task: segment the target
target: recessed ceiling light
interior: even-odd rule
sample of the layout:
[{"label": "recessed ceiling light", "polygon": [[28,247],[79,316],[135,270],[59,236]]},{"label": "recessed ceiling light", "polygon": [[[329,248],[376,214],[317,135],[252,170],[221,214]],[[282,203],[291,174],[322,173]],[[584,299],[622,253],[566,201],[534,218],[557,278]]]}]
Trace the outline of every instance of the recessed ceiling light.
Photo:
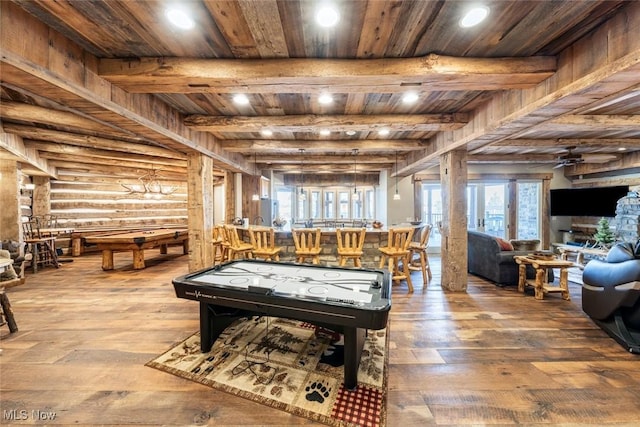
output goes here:
[{"label": "recessed ceiling light", "polygon": [[378,132],[379,135],[383,136],[387,136],[389,134],[389,130],[387,129],[380,129]]},{"label": "recessed ceiling light", "polygon": [[263,129],[261,132],[262,135],[265,136],[272,136],[273,134],[273,132],[271,130],[267,129]]},{"label": "recessed ceiling light", "polygon": [[171,24],[181,29],[187,30],[192,29],[195,25],[194,21],[184,9],[176,7],[171,7],[165,10],[165,15]]},{"label": "recessed ceiling light", "polygon": [[244,94],[237,94],[233,96],[233,102],[239,105],[245,105],[249,104],[249,100],[247,96]]},{"label": "recessed ceiling light", "polygon": [[626,151],[626,147],[620,147],[619,146],[618,151]]},{"label": "recessed ceiling light", "polygon": [[326,129],[324,129],[320,131],[320,135],[325,136],[327,136],[331,134],[330,130]]},{"label": "recessed ceiling light", "polygon": [[485,6],[476,6],[469,10],[460,21],[459,24],[461,27],[466,28],[472,27],[478,24],[484,20],[488,16],[489,12],[489,8]]},{"label": "recessed ceiling light", "polygon": [[407,103],[408,104],[416,102],[419,98],[417,93],[413,92],[406,92],[402,98],[403,103]]},{"label": "recessed ceiling light", "polygon": [[324,5],[317,10],[316,17],[316,21],[320,26],[325,27],[333,27],[339,22],[340,16],[338,12],[333,5]]},{"label": "recessed ceiling light", "polygon": [[333,97],[329,94],[324,93],[319,96],[318,101],[322,104],[329,104],[333,102]]},{"label": "recessed ceiling light", "polygon": [[347,131],[346,134],[350,136],[352,136],[356,134],[356,131],[350,130],[351,131]]}]

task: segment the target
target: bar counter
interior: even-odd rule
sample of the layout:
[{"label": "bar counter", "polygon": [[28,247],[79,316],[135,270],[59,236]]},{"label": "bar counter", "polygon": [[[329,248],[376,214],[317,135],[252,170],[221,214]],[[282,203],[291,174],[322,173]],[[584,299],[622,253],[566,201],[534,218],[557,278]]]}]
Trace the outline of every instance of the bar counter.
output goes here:
[{"label": "bar counter", "polygon": [[[362,261],[363,268],[379,268],[380,254],[378,248],[382,246],[386,246],[388,238],[388,227],[377,228],[367,227],[366,230]],[[314,227],[310,229],[320,228],[322,230],[321,245],[322,251],[320,255],[320,260],[321,264],[331,266],[338,266],[336,228]],[[281,261],[295,261],[295,249],[291,229],[287,226],[280,228],[273,227],[275,232],[276,241],[276,245],[283,248],[280,257]],[[249,229],[264,229],[269,227],[257,225],[249,226],[236,226],[240,237],[243,241],[250,242]],[[402,227],[411,227],[415,228],[413,239],[415,241],[419,241],[420,233],[424,225],[397,224],[389,228]],[[352,262],[346,265],[352,267]],[[296,227],[301,229],[304,227]]]}]

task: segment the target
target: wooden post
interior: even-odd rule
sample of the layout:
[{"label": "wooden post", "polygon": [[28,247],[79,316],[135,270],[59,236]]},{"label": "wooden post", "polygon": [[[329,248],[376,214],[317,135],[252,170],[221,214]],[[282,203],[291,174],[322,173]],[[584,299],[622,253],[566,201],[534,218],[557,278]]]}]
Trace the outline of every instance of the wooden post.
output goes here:
[{"label": "wooden post", "polygon": [[20,198],[19,173],[16,161],[0,159],[0,204],[2,211],[0,218],[0,238],[20,241],[21,228],[20,223],[21,223]]},{"label": "wooden post", "polygon": [[236,189],[235,180],[235,173],[228,171],[225,174],[225,216],[224,223],[230,223],[237,215],[235,214],[236,208],[236,197],[235,193]]},{"label": "wooden post", "polygon": [[549,200],[550,188],[550,179],[547,178],[542,180],[542,192],[540,212],[541,212],[541,249],[545,249],[550,247],[551,241],[551,237],[550,204]]},{"label": "wooden post", "polygon": [[422,211],[423,202],[422,181],[413,177],[414,201],[414,212],[413,219],[417,221],[418,220],[423,220]]},{"label": "wooden post", "polygon": [[50,197],[51,193],[49,177],[43,176],[33,176],[32,181],[35,186],[33,191],[32,206],[32,216],[43,216],[50,213]]},{"label": "wooden post", "polygon": [[508,239],[517,239],[517,228],[518,224],[517,222],[518,202],[517,181],[514,179],[510,179],[507,185],[507,192],[508,196],[507,201],[507,212],[508,218],[507,225],[508,223],[507,236]]},{"label": "wooden post", "polygon": [[441,256],[442,260],[442,274],[441,285],[443,289],[451,291],[467,291],[467,256],[468,248],[467,225],[467,202],[466,198],[467,176],[467,152],[463,150],[455,150],[443,154],[440,158],[440,172],[442,192],[443,218],[441,230],[442,234]]},{"label": "wooden post", "polygon": [[189,243],[189,271],[193,272],[214,265],[213,246],[214,214],[213,206],[214,200],[213,171],[213,159],[200,153],[189,153],[187,161],[187,172],[188,180],[187,184],[188,198],[187,202]]}]

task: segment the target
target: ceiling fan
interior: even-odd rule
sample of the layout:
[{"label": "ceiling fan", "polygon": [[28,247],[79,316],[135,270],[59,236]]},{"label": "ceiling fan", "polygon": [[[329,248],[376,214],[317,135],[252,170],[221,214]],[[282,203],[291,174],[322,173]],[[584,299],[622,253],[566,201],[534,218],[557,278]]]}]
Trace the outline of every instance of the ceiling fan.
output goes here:
[{"label": "ceiling fan", "polygon": [[557,160],[557,164],[554,167],[554,169],[566,166],[575,165],[581,163],[585,161],[581,154],[577,154],[572,152],[576,147],[575,146],[571,146],[566,148],[567,152],[559,156]]},{"label": "ceiling fan", "polygon": [[617,156],[612,154],[584,154],[572,153],[576,146],[570,146],[566,148],[567,153],[560,155],[557,159],[557,163],[554,167],[554,169],[557,168],[574,165],[585,162],[592,163],[602,163],[607,162],[613,160],[617,158]]}]

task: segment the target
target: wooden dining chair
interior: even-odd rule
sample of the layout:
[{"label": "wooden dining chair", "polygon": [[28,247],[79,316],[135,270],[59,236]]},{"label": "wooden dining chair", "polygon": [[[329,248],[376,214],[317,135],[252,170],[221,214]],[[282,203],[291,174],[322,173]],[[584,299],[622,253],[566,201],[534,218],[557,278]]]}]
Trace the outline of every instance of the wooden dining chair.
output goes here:
[{"label": "wooden dining chair", "polygon": [[292,234],[295,248],[296,262],[301,263],[306,262],[307,258],[311,258],[312,264],[319,264],[320,260],[321,246],[320,247],[322,230],[320,228],[310,229],[292,229]]},{"label": "wooden dining chair", "polygon": [[[431,224],[427,224],[422,229],[419,242],[411,241],[409,247],[409,270],[421,270],[425,287],[432,278],[432,273],[430,268],[427,250],[430,235],[433,227]],[[417,261],[415,258],[417,254]]]},{"label": "wooden dining chair", "polygon": [[391,272],[393,282],[396,284],[402,280],[406,280],[410,292],[413,292],[413,286],[411,281],[409,265],[410,261],[409,255],[410,253],[409,247],[411,243],[415,229],[412,227],[402,227],[400,228],[391,228],[388,232],[388,241],[387,246],[378,248],[382,255],[380,261],[379,267],[383,268],[387,262],[387,269]]},{"label": "wooden dining chair", "polygon": [[225,235],[228,245],[226,249],[227,253],[226,260],[233,260],[241,256],[243,258],[252,258],[252,254],[253,246],[251,243],[245,242],[240,239],[236,227],[229,225],[224,224]]},{"label": "wooden dining chair", "polygon": [[354,266],[358,268],[362,266],[361,260],[363,252],[366,230],[365,228],[336,228],[337,246],[337,250],[339,258],[339,266],[345,266],[348,260],[353,260]]},{"label": "wooden dining chair", "polygon": [[275,232],[273,228],[251,228],[249,229],[252,248],[252,257],[258,259],[263,259],[267,261],[273,261],[271,260],[280,261],[280,253],[284,248],[275,245]]}]

